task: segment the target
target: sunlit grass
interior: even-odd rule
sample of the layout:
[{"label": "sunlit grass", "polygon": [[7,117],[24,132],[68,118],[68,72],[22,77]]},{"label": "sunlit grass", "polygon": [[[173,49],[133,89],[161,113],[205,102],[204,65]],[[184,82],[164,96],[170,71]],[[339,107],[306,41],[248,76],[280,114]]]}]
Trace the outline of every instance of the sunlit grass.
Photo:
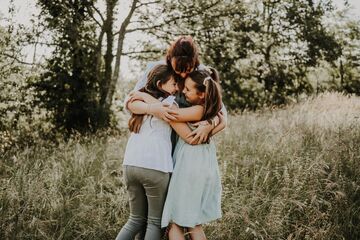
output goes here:
[{"label": "sunlit grass", "polygon": [[[261,112],[250,112],[230,117],[230,124],[224,132],[216,137],[219,162],[222,175],[223,191],[223,219],[204,226],[209,239],[360,239],[360,99],[355,97],[346,97],[340,94],[328,93],[302,103],[280,109],[265,110]],[[68,142],[62,142],[57,147],[46,142],[20,150],[11,151],[0,158],[0,239],[114,239],[117,233],[128,217],[127,195],[122,180],[121,164],[127,138],[126,134],[118,136],[105,134],[100,136],[82,137],[76,136]]]}]

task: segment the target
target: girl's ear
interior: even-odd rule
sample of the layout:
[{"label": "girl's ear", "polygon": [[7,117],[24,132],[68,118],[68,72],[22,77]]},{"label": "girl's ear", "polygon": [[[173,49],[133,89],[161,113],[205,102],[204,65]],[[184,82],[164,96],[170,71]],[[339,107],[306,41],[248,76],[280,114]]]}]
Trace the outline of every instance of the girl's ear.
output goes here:
[{"label": "girl's ear", "polygon": [[159,79],[156,83],[157,86],[160,90],[161,88],[161,84]]},{"label": "girl's ear", "polygon": [[201,100],[204,100],[205,98],[205,92],[199,92],[198,95]]}]

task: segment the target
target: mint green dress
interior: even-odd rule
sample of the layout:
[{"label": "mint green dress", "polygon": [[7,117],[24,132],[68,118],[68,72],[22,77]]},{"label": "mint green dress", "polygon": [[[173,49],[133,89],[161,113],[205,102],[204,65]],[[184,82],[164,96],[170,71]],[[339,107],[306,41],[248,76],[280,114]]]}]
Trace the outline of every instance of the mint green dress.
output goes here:
[{"label": "mint green dress", "polygon": [[171,178],[166,201],[164,206],[161,226],[165,227],[172,223],[185,227],[194,227],[197,225],[206,223],[217,219],[221,217],[221,193],[222,189],[219,169],[216,154],[216,147],[212,140],[209,144],[194,145],[190,145],[186,143],[180,138],[177,143],[173,156],[175,166]]}]

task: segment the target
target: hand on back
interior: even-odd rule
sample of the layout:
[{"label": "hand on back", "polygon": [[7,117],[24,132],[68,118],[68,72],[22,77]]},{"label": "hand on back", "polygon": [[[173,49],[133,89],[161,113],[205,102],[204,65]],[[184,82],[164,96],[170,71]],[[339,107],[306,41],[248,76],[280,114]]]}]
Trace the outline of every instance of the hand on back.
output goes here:
[{"label": "hand on back", "polygon": [[192,136],[194,137],[190,144],[195,145],[200,144],[207,143],[209,139],[209,136],[213,128],[213,127],[209,122],[205,120],[206,121],[201,121],[191,124],[196,127],[198,127],[190,133],[187,137],[191,137]]},{"label": "hand on back", "polygon": [[150,104],[149,110],[149,114],[150,114],[154,116],[167,122],[175,121],[177,120],[176,116],[178,115],[176,110],[170,108],[172,107],[167,103],[163,103],[162,102],[158,103]]}]

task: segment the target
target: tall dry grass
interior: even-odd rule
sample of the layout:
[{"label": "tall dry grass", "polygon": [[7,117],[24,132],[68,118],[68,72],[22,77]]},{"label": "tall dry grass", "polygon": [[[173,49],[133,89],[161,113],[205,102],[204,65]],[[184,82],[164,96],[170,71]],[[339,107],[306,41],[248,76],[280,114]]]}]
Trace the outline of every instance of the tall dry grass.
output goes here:
[{"label": "tall dry grass", "polygon": [[[216,137],[219,162],[222,174],[223,192],[223,219],[204,226],[209,239],[360,239],[360,99],[333,93],[327,93],[299,104],[280,109],[272,109],[254,113],[252,112],[230,117],[230,124],[224,132]],[[112,135],[105,137],[101,136],[75,137],[56,146],[45,143],[19,150],[14,150],[1,157],[0,166],[0,239],[114,239],[118,231],[127,219],[128,211],[126,192],[122,183],[121,162],[127,138],[126,134],[121,136]]]},{"label": "tall dry grass", "polygon": [[218,141],[218,149],[223,179],[224,192],[223,199],[223,219],[207,228],[211,239],[360,239],[360,171],[359,167],[360,161],[360,99],[355,97],[347,97],[340,94],[326,93],[308,101],[285,108],[256,113],[248,113],[231,118],[231,123],[225,134]]},{"label": "tall dry grass", "polygon": [[55,147],[46,143],[25,149],[12,155],[7,154],[0,164],[1,189],[0,202],[0,239],[113,239],[120,225],[124,224],[127,213],[127,197],[121,178],[120,162],[126,141],[125,137],[118,138],[110,137],[94,137],[75,137],[68,142],[64,142]]}]

